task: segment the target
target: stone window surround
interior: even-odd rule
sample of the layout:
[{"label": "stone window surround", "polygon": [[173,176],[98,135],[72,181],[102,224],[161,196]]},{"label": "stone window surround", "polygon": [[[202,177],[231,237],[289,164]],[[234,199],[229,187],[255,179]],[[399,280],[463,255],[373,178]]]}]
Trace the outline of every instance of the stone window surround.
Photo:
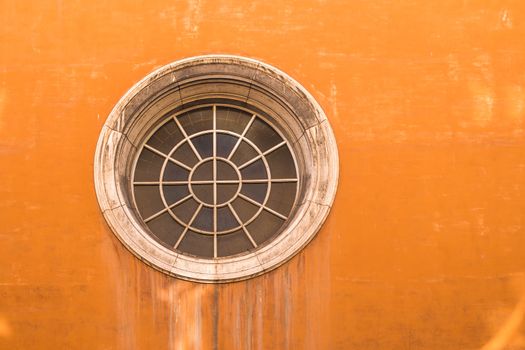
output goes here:
[{"label": "stone window surround", "polygon": [[[321,227],[327,216],[334,200],[338,182],[338,153],[334,136],[323,110],[313,98],[301,85],[284,73],[269,65],[255,60],[242,57],[225,55],[206,55],[180,60],[157,69],[132,87],[119,101],[109,115],[99,137],[94,162],[95,187],[100,207],[109,226],[124,245],[139,258],[153,267],[167,274],[184,279],[202,282],[225,282],[246,279],[276,268],[291,258],[310,242]],[[130,177],[138,149],[147,134],[166,113],[179,107],[205,99],[226,100],[249,105],[274,118],[293,146],[298,159],[300,195],[290,218],[280,234],[273,240],[259,249],[242,255],[215,259],[203,259],[177,253],[164,247],[149,235],[133,204]]]}]

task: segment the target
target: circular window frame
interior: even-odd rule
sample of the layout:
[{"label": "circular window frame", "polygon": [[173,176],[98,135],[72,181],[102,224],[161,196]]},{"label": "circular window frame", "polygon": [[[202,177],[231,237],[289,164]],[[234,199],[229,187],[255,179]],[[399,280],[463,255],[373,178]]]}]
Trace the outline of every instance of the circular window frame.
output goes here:
[{"label": "circular window frame", "polygon": [[[97,145],[94,162],[94,181],[98,202],[106,221],[119,240],[136,256],[153,267],[171,276],[202,282],[227,282],[250,278],[276,268],[290,259],[309,243],[319,231],[327,216],[334,200],[338,182],[339,167],[337,146],[333,132],[322,109],[312,96],[297,82],[276,68],[256,60],[237,56],[223,55],[207,55],[188,58],[164,66],[149,74],[126,92],[110,113],[101,131]],[[299,173],[299,194],[291,214],[279,235],[256,250],[234,256],[211,259],[194,257],[168,249],[152,237],[133,204],[131,176],[136,155],[145,139],[165,115],[175,110],[210,101],[226,101],[257,110],[278,126],[294,149]]]}]

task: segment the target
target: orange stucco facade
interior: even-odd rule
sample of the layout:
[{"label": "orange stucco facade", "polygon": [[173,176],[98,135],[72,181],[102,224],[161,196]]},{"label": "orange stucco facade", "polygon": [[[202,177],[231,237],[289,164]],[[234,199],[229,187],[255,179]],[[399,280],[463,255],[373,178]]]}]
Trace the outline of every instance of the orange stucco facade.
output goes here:
[{"label": "orange stucco facade", "polygon": [[[364,350],[525,349],[525,130],[525,3],[521,1],[320,1],[5,1],[1,3],[0,20],[0,349],[349,349]],[[282,69],[308,89],[325,110],[338,142],[340,161],[339,188],[331,214],[316,238],[288,263],[271,272],[246,281],[219,285],[192,283],[165,276],[142,263],[123,247],[106,225],[98,206],[93,185],[93,157],[99,132],[111,108],[132,85],[155,68],[181,58],[208,53],[226,53],[256,58]]]}]

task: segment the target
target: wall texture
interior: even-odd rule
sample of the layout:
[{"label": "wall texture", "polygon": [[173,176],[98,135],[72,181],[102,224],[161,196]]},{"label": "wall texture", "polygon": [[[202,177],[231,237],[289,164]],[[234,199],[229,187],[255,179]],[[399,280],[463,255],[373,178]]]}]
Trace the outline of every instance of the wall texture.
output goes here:
[{"label": "wall texture", "polygon": [[[0,13],[0,349],[351,349],[364,350],[525,349],[525,182],[525,4],[521,1],[391,1],[387,0],[249,1],[19,1],[3,0]],[[226,53],[258,58],[283,70],[303,84],[324,108],[337,136],[341,162],[340,185],[332,213],[316,239],[289,263],[270,273],[248,281],[222,285],[197,284],[166,277],[135,259],[109,231],[99,210],[93,189],[93,155],[100,128],[113,105],[130,86],[156,67],[183,57],[211,53]]]}]

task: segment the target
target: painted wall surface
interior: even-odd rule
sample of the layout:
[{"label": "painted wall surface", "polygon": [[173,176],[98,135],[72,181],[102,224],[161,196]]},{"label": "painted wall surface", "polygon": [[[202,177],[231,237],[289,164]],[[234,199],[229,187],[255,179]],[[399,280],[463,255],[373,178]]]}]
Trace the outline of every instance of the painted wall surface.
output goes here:
[{"label": "painted wall surface", "polygon": [[[0,349],[420,349],[525,349],[525,80],[525,2],[517,0],[397,1],[382,0],[222,1],[200,0],[182,1],[2,1],[0,9]],[[166,277],[134,258],[109,231],[99,210],[93,186],[93,157],[98,135],[108,113],[128,88],[155,68],[181,58],[208,53],[227,53],[257,58],[284,70],[307,88],[325,109],[338,141],[341,162],[339,188],[332,212],[321,232],[298,256],[273,272],[248,281],[222,285],[197,284]]]}]

